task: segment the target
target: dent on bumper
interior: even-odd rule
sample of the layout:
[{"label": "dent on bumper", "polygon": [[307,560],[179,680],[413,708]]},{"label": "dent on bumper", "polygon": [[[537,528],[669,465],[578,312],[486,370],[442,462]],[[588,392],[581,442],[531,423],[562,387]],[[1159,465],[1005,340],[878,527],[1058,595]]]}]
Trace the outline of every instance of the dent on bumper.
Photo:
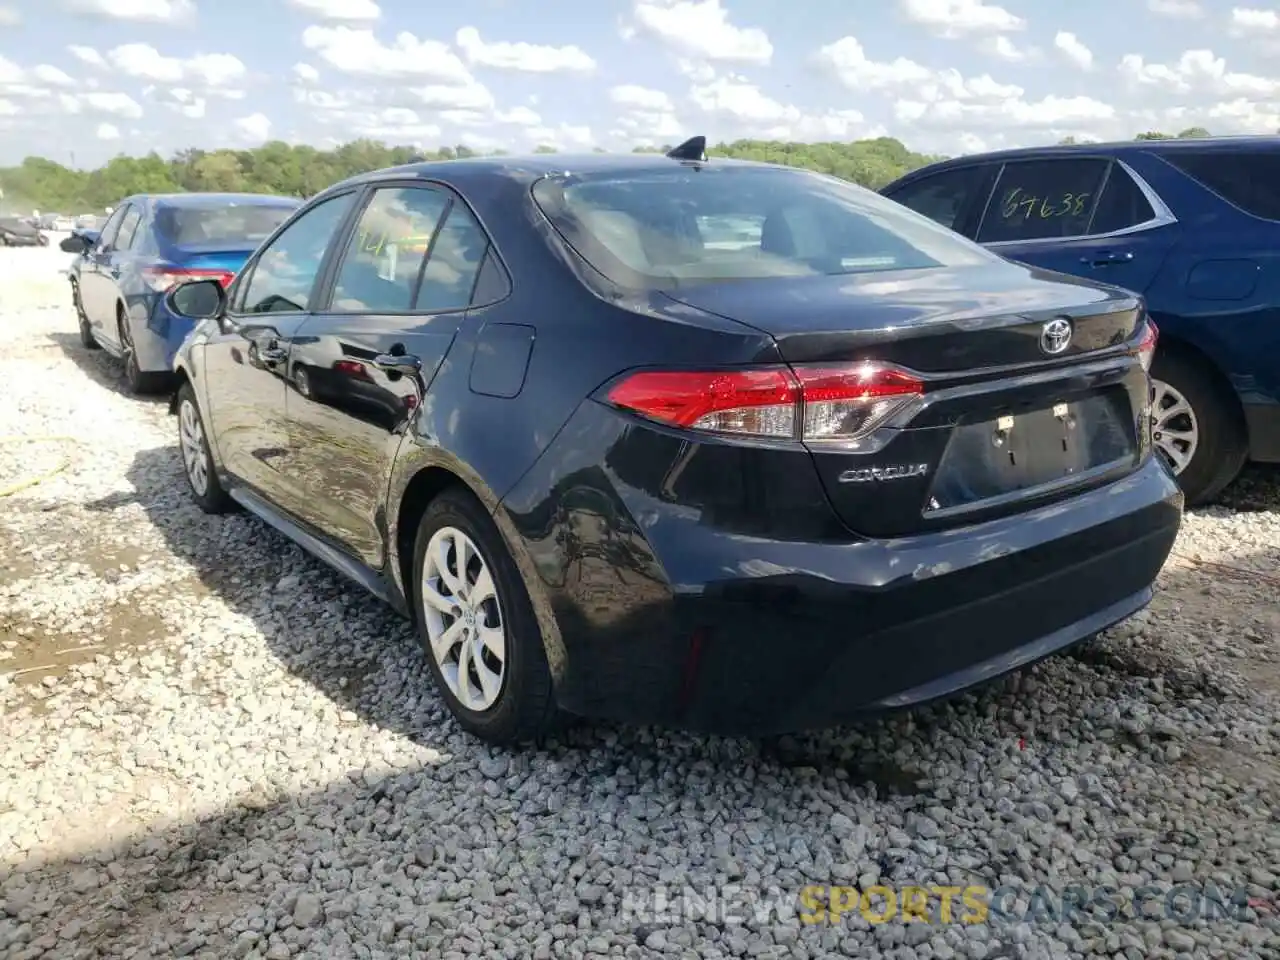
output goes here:
[{"label": "dent on bumper", "polygon": [[760,735],[834,725],[863,715],[923,703],[1006,673],[1089,637],[1142,608],[1152,597],[1151,586],[1171,549],[1181,521],[1182,497],[1168,472],[1153,459],[1132,476],[1069,501],[982,525],[914,538],[839,544],[796,544],[722,535],[655,503],[624,495],[633,516],[649,516],[641,544],[656,558],[649,576],[638,578],[606,559],[583,558],[576,577],[551,592],[565,647],[565,661],[557,666],[557,693],[561,706],[572,713],[733,734]]}]

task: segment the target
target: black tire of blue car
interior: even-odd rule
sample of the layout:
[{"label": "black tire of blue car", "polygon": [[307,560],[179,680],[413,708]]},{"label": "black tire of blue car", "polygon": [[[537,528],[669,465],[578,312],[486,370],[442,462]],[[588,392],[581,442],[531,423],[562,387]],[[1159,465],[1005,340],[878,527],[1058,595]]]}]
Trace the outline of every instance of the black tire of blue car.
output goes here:
[{"label": "black tire of blue car", "polygon": [[[1239,411],[1227,389],[1196,359],[1177,349],[1159,349],[1151,369],[1152,380],[1166,383],[1184,397],[1194,413],[1198,429],[1197,445],[1194,454],[1177,478],[1189,507],[1211,503],[1239,474],[1248,454],[1247,434]],[[1160,442],[1153,436],[1158,452]]]},{"label": "black tire of blue car", "polygon": [[72,281],[71,285],[73,302],[73,306],[77,316],[81,344],[86,348],[92,350],[100,349],[100,345],[93,334],[91,326],[84,311],[77,282]]},{"label": "black tire of blue car", "polygon": [[155,393],[163,388],[167,379],[164,374],[141,371],[138,365],[135,350],[123,307],[117,307],[117,321],[120,346],[123,356],[125,379],[130,392],[137,395],[147,395]]},{"label": "black tire of blue car", "polygon": [[[235,506],[219,479],[215,470],[202,414],[193,389],[190,382],[185,382],[178,391],[176,407],[179,436],[179,454],[183,462],[183,470],[192,499],[201,510],[207,514],[216,515],[230,512]],[[198,451],[205,466],[203,483],[198,485],[187,456]],[[188,430],[192,425],[198,425],[198,430]]]},{"label": "black tire of blue car", "polygon": [[[470,492],[454,489],[443,492],[428,505],[419,523],[415,543],[412,584],[408,585],[416,627],[436,686],[453,716],[466,731],[491,744],[503,745],[538,742],[555,729],[560,718],[555,703],[550,672],[532,603],[518,570],[493,519]],[[469,709],[452,693],[432,652],[425,611],[422,586],[427,547],[434,535],[448,526],[464,534],[476,546],[493,579],[505,637],[505,660],[500,692],[493,705],[482,712]]]}]

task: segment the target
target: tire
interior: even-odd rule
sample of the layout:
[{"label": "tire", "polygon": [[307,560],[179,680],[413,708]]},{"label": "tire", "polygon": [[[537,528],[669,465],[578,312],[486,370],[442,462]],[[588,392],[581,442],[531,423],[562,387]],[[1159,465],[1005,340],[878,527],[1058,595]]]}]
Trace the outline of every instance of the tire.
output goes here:
[{"label": "tire", "polygon": [[[1239,473],[1248,455],[1247,435],[1239,412],[1228,392],[1203,365],[1181,352],[1158,349],[1151,370],[1153,386],[1153,443],[1173,469],[1189,507],[1212,502]],[[1194,446],[1172,435],[1173,431],[1194,433]],[[1179,465],[1167,452],[1175,448],[1186,461]],[[1189,413],[1169,414],[1181,406],[1177,400],[1184,400]]]},{"label": "tire", "polygon": [[126,383],[130,392],[135,395],[151,395],[163,389],[166,379],[165,374],[141,371],[137,362],[136,353],[123,308],[117,307],[117,321],[120,346],[123,354],[124,372]]},{"label": "tire", "polygon": [[[201,412],[191,385],[188,381],[180,388],[177,398],[177,417],[179,429],[179,451],[183,461],[184,475],[193,500],[204,513],[215,515],[231,511],[234,504],[226,492],[217,476]],[[203,473],[198,467],[203,464]]]},{"label": "tire", "polygon": [[93,334],[92,328],[84,311],[77,282],[72,281],[71,285],[72,289],[73,305],[76,313],[79,329],[80,342],[86,348],[92,350],[100,349],[100,345]]},{"label": "tire", "polygon": [[[465,730],[489,744],[502,745],[539,741],[554,728],[558,719],[550,673],[539,628],[525,585],[492,518],[469,493],[450,489],[431,502],[419,521],[410,589],[417,627],[433,677],[451,713]],[[424,596],[432,591],[445,602],[451,592],[437,572],[441,561],[435,549],[453,540],[454,547],[443,558],[451,577],[456,573],[458,535],[466,540],[468,552],[475,551],[479,561],[468,564],[471,588],[480,582],[479,571],[487,569],[494,589],[491,596],[470,595],[474,608],[464,602],[453,608],[456,615],[443,614],[436,605],[427,603]],[[457,665],[497,623],[501,630],[503,653],[500,673],[489,645],[480,643],[479,658],[469,657],[464,681]],[[432,638],[451,626],[461,629],[455,642],[434,653]],[[487,688],[476,682],[482,668],[491,681]],[[434,584],[423,583],[426,572]],[[478,704],[476,694],[489,702]],[[428,561],[429,546],[434,556]]]}]

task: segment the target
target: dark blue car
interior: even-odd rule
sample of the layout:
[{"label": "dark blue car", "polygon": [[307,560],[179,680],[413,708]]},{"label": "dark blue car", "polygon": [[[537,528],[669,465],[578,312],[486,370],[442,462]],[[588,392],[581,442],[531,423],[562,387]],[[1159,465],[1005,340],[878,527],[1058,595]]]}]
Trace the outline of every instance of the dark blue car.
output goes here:
[{"label": "dark blue car", "polygon": [[255,247],[296,209],[301,201],[293,198],[252,194],[187,193],[167,195],[136,195],[122,200],[100,231],[78,231],[61,243],[62,249],[79,254],[69,271],[72,294],[85,347],[101,347],[124,361],[127,385],[135,392],[144,393],[161,387],[171,376],[173,355],[192,325],[166,310],[162,295],[178,282],[207,277],[227,285]]},{"label": "dark blue car", "polygon": [[443,700],[466,729],[497,743],[539,737],[564,713],[741,733],[789,732],[936,699],[1064,649],[1141,609],[1178,533],[1183,496],[1151,445],[1147,365],[1157,341],[1136,294],[1011,262],[870,191],[805,170],[704,158],[700,137],[667,156],[558,155],[427,162],[358,176],[317,194],[252,255],[227,291],[212,281],[189,281],[169,293],[170,308],[201,323],[179,349],[173,408],[191,497],[210,514],[240,505],[415,619]]},{"label": "dark blue car", "polygon": [[1246,459],[1280,463],[1280,137],[1241,137],[1054,146],[963,157],[916,170],[883,189],[884,194],[1009,258],[1049,269],[1120,286],[1142,294],[1161,333],[1153,367],[1153,439],[1170,463],[1190,503],[1211,501],[1237,474]]}]

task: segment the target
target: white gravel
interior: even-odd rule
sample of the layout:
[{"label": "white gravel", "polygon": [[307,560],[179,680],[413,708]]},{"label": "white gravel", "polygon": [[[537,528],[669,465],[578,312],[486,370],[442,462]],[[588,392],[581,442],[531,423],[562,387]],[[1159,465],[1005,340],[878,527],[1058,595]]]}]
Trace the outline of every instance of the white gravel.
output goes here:
[{"label": "white gravel", "polygon": [[[1190,517],[1151,610],[1074,656],[1056,659],[979,694],[858,729],[760,744],[641,729],[581,726],[540,752],[490,752],[459,732],[442,707],[408,626],[249,516],[206,517],[188,505],[165,404],[125,398],[114,363],[79,346],[55,251],[10,250],[0,268],[0,436],[70,435],[75,441],[0,444],[0,488],[71,461],[65,470],[0,502],[0,954],[3,959],[111,957],[904,957],[1280,957],[1280,722],[1280,482],[1275,471],[1252,469],[1230,494],[1239,512],[1219,507]],[[797,922],[804,885],[1012,886],[1008,921],[871,924],[854,909],[837,925]],[[1055,903],[1071,885],[1135,890],[1148,885],[1243,888],[1251,903],[1238,918],[1182,921],[1123,910],[1114,920],[1024,914],[1039,886]],[[682,886],[720,887],[731,917],[678,909]],[[742,909],[753,896],[773,896],[774,913]],[[661,886],[675,904],[645,900]]]}]

